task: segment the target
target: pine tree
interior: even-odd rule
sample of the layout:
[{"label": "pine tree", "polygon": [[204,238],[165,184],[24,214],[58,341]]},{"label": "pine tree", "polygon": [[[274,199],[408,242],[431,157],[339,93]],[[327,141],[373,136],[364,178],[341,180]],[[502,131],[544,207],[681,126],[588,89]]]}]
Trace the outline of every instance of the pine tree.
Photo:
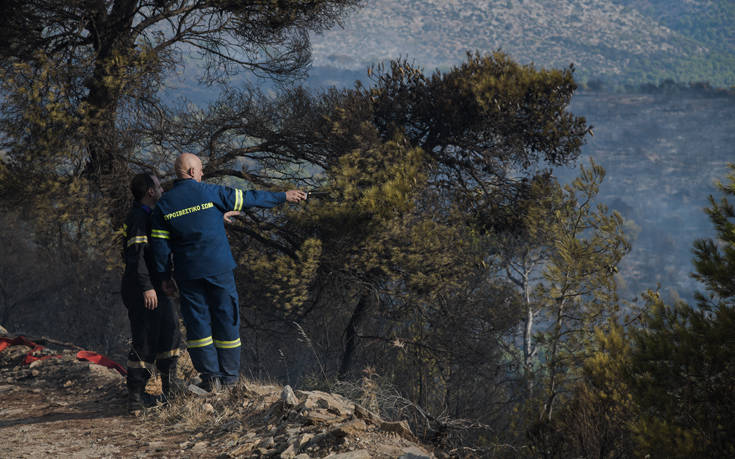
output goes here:
[{"label": "pine tree", "polygon": [[705,292],[696,293],[697,305],[691,305],[681,302],[667,306],[656,292],[650,292],[647,296],[648,310],[644,317],[644,327],[634,332],[633,351],[631,359],[630,384],[634,398],[641,408],[641,419],[634,424],[634,432],[642,450],[659,457],[729,457],[735,455],[735,424],[731,415],[735,408],[735,392],[732,385],[735,380],[735,231],[735,213],[727,197],[735,195],[735,175],[731,171],[725,184],[719,183],[718,187],[725,195],[719,202],[710,196],[710,206],[706,210],[717,232],[716,239],[698,239],[694,245],[694,276],[704,284]]}]

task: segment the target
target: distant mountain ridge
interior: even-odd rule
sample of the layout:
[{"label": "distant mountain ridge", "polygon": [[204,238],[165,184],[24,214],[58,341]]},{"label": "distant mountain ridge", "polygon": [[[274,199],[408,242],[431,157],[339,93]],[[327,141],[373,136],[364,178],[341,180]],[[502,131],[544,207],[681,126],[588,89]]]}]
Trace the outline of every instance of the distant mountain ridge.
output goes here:
[{"label": "distant mountain ridge", "polygon": [[488,52],[500,49],[522,63],[531,63],[543,67],[565,67],[574,62],[579,80],[599,80],[616,84],[657,83],[666,79],[682,82],[704,81],[719,87],[735,86],[735,2],[728,0],[373,0],[367,0],[366,6],[345,17],[343,29],[336,28],[312,37],[314,65],[356,70],[386,59],[404,57],[428,70],[445,69],[461,62],[468,51]]}]

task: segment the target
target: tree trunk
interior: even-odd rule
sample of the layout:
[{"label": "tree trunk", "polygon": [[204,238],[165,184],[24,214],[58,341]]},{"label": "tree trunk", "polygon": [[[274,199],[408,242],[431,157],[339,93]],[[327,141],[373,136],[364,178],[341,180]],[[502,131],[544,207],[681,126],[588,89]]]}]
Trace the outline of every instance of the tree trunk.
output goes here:
[{"label": "tree trunk", "polygon": [[[89,158],[84,173],[102,187],[105,182],[104,177],[113,174],[118,168],[116,150],[116,122],[117,110],[121,95],[119,87],[125,72],[121,69],[127,65],[126,60],[134,46],[134,38],[131,31],[137,2],[133,0],[116,0],[108,14],[102,1],[97,14],[87,23],[87,28],[94,39],[95,62],[92,77],[85,83],[88,91],[85,101],[89,107],[88,118],[90,122],[90,133],[88,149]],[[120,59],[119,64],[114,58]]]},{"label": "tree trunk", "polygon": [[543,417],[547,420],[551,420],[553,405],[556,396],[557,370],[557,355],[561,332],[563,324],[563,315],[565,304],[565,299],[561,298],[559,301],[553,340],[549,361],[549,380],[547,400],[545,403]]},{"label": "tree trunk", "polygon": [[370,294],[364,292],[360,297],[356,307],[352,315],[345,331],[346,338],[344,351],[342,355],[338,376],[341,379],[345,378],[351,368],[354,356],[357,346],[357,335],[358,329],[370,305]]},{"label": "tree trunk", "polygon": [[531,304],[529,278],[529,269],[525,269],[523,277],[523,284],[524,298],[526,305],[526,316],[523,331],[523,356],[524,376],[527,394],[529,397],[533,389],[533,383],[531,371],[533,352],[532,334],[533,328],[534,312]]}]

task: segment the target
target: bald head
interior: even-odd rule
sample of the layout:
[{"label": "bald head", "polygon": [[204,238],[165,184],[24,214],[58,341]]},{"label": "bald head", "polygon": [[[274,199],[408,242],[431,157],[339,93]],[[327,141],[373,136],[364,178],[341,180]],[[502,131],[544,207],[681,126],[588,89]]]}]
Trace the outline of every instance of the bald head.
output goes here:
[{"label": "bald head", "polygon": [[174,166],[176,175],[179,178],[191,178],[200,183],[202,176],[202,164],[200,159],[196,155],[189,153],[184,153],[176,158]]}]

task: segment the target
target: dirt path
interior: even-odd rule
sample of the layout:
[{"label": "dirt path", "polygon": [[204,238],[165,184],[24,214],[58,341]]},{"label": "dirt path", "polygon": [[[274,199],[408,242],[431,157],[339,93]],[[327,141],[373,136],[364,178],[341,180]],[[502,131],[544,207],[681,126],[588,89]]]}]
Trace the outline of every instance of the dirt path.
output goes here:
[{"label": "dirt path", "polygon": [[193,456],[178,446],[188,439],[184,432],[157,432],[153,436],[142,419],[129,416],[126,409],[126,394],[123,377],[116,371],[91,363],[77,360],[73,351],[62,351],[61,356],[33,362],[30,366],[21,364],[29,349],[24,346],[13,346],[0,352],[0,436],[3,440],[0,450],[0,457],[32,458],[43,457],[154,457],[159,456],[172,457]]}]

